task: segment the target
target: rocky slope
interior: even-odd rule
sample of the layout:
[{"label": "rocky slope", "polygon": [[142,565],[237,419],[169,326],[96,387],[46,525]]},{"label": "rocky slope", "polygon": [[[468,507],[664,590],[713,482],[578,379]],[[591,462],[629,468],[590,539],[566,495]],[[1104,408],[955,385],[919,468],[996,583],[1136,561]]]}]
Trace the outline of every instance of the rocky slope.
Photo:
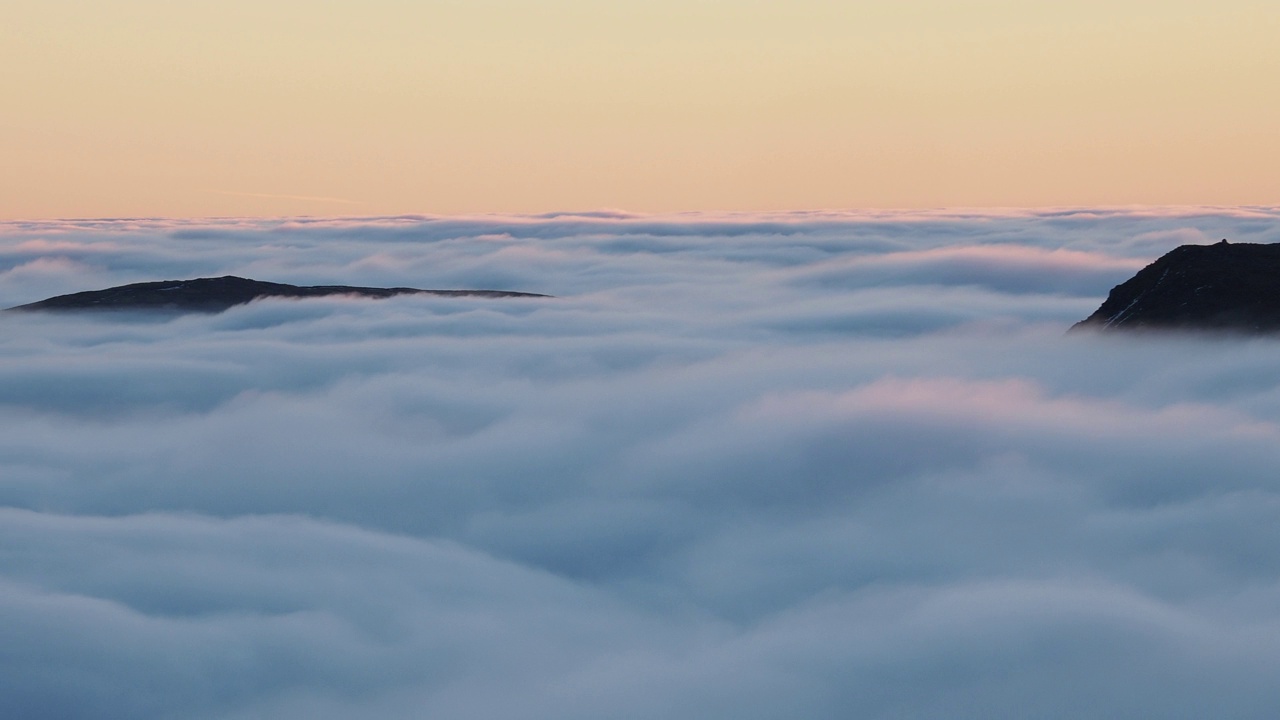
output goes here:
[{"label": "rocky slope", "polygon": [[1099,309],[1071,329],[1122,330],[1184,330],[1265,333],[1280,331],[1280,244],[1232,244],[1224,240],[1212,245],[1178,247],[1139,271],[1133,278],[1115,287]]}]

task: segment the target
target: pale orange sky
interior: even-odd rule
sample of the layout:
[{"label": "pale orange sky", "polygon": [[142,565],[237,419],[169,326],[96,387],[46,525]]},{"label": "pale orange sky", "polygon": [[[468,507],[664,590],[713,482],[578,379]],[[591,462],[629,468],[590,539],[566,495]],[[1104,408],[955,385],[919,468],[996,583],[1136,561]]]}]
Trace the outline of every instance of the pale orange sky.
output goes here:
[{"label": "pale orange sky", "polygon": [[0,218],[506,212],[619,208],[637,211],[1121,204],[1276,204],[1280,197],[1280,3],[1237,0],[1194,2],[1163,0],[833,2],[825,0],[277,0],[6,0],[0,7]]}]

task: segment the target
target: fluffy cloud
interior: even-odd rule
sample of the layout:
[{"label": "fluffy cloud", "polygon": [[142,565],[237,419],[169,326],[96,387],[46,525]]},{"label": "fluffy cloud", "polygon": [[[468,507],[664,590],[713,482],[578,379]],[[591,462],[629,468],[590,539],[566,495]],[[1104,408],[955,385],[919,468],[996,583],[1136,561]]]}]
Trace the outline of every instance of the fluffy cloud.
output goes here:
[{"label": "fluffy cloud", "polygon": [[12,223],[0,227],[0,299],[9,305],[137,280],[236,274],[274,281],[528,290],[558,297],[528,301],[412,297],[258,302],[209,317],[0,315],[0,716],[72,718],[605,717],[1269,717],[1280,700],[1268,670],[1280,659],[1280,480],[1280,368],[1275,340],[1063,335],[1134,269],[1181,242],[1280,241],[1280,211],[1265,208],[974,213],[831,213],[654,217],[612,213],[518,217]]}]

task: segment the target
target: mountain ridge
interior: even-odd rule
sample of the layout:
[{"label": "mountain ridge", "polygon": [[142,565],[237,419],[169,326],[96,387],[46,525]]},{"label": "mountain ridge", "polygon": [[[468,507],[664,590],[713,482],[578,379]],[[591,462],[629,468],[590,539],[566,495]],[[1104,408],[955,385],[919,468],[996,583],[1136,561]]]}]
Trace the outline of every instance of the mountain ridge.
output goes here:
[{"label": "mountain ridge", "polygon": [[1280,244],[1229,243],[1226,239],[1212,245],[1183,245],[1167,253],[1142,269],[1130,279],[1113,288],[1104,302],[1093,314],[1072,326],[1071,330],[1127,331],[1142,330],[1189,330],[1260,334],[1280,332]]},{"label": "mountain ridge", "polygon": [[86,291],[56,296],[35,302],[11,307],[6,311],[105,311],[148,310],[216,313],[263,298],[281,298],[300,299],[338,295],[348,295],[377,299],[409,294],[418,294],[451,297],[514,298],[549,298],[553,296],[531,293],[490,290],[437,290],[402,287],[385,288],[337,285],[302,286],[254,280],[231,275],[217,277],[135,283],[100,290]]}]

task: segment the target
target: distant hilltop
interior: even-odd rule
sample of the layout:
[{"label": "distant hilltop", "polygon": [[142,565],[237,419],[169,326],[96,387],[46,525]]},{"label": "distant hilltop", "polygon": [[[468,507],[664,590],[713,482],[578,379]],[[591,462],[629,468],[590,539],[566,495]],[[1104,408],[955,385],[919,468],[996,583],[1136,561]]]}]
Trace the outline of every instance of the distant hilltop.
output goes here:
[{"label": "distant hilltop", "polygon": [[1256,334],[1280,332],[1280,244],[1234,244],[1225,240],[1211,245],[1187,245],[1176,248],[1139,271],[1133,278],[1113,288],[1105,302],[1089,317],[1073,326],[1072,330],[1091,329],[1104,331],[1157,330],[1221,331]]},{"label": "distant hilltop", "polygon": [[488,290],[429,290],[405,287],[385,288],[334,285],[302,286],[260,281],[233,276],[137,283],[100,290],[62,295],[7,309],[11,311],[83,311],[102,310],[131,311],[146,310],[217,313],[262,298],[288,298],[297,299],[341,295],[380,299],[398,295],[417,294],[452,297],[511,298],[548,298],[553,296],[529,293]]}]

